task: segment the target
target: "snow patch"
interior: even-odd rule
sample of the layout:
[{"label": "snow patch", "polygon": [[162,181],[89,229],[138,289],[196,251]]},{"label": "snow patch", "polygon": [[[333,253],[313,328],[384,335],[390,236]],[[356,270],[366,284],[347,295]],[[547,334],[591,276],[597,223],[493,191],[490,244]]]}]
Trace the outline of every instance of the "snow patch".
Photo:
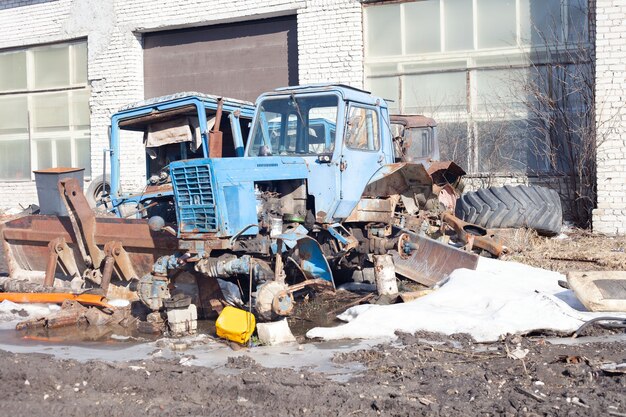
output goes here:
[{"label": "snow patch", "polygon": [[350,339],[396,338],[395,331],[413,333],[420,330],[446,334],[469,333],[479,342],[495,341],[505,334],[527,333],[536,330],[551,330],[559,332],[572,332],[589,319],[607,314],[586,312],[571,290],[565,290],[558,285],[558,280],[565,280],[565,276],[559,273],[516,263],[484,258],[480,259],[476,270],[460,269],[454,271],[447,282],[437,290],[428,295],[407,303],[383,306],[373,305],[352,307],[338,317],[348,324],[330,328],[315,327],[307,333],[307,337],[329,340]]},{"label": "snow patch", "polygon": [[31,318],[45,316],[60,309],[59,305],[51,304],[20,304],[12,302],[8,300],[0,301],[0,329],[7,329],[14,328],[18,322]]}]

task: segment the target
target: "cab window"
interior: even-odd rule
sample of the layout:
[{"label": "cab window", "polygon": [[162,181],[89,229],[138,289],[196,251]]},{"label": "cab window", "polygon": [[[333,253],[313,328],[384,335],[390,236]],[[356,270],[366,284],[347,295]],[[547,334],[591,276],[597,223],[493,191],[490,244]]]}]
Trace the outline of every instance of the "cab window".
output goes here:
[{"label": "cab window", "polygon": [[380,139],[378,115],[375,109],[356,106],[350,108],[346,129],[346,146],[353,149],[362,150],[375,151],[379,149],[380,145]]}]

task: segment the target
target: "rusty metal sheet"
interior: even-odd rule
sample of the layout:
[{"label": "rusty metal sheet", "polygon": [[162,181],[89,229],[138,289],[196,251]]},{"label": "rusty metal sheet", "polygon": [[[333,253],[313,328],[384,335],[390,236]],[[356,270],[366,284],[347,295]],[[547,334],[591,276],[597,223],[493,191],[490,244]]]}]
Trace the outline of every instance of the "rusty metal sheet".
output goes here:
[{"label": "rusty metal sheet", "polygon": [[173,188],[171,183],[165,183],[167,184],[154,185],[150,185],[146,186],[145,192],[142,194],[154,194],[169,193],[173,193]]},{"label": "rusty metal sheet", "polygon": [[365,222],[388,223],[393,219],[393,215],[398,201],[398,196],[394,196],[387,198],[364,198],[360,200],[355,208],[345,221],[346,222]]},{"label": "rusty metal sheet", "polygon": [[420,236],[413,232],[405,231],[411,242],[417,244],[418,248],[411,253],[408,257],[400,256],[399,251],[389,251],[393,258],[397,273],[407,278],[427,286],[431,286],[449,276],[451,272],[456,269],[463,268],[475,270],[479,259],[478,255],[460,250],[426,237]]},{"label": "rusty metal sheet", "polygon": [[378,171],[364,190],[363,196],[368,197],[385,197],[396,194],[404,194],[410,192],[422,192],[426,190],[429,192],[432,190],[432,181],[426,169],[423,164],[403,162],[385,165]]},{"label": "rusty metal sheet", "polygon": [[467,173],[462,168],[452,161],[434,161],[428,163],[427,171],[434,184],[442,185],[443,184],[455,184],[456,180]]}]

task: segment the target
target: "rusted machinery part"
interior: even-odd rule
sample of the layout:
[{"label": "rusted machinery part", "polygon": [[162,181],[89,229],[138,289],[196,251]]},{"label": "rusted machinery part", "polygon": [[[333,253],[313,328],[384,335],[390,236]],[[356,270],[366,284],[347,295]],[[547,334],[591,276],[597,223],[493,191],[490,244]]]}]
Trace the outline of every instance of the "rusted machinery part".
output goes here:
[{"label": "rusted machinery part", "polygon": [[439,203],[443,205],[447,211],[455,212],[456,202],[458,197],[456,192],[453,186],[449,184],[446,184],[442,186],[434,184],[433,187],[433,191],[437,196]]},{"label": "rusted machinery part", "polygon": [[499,257],[503,254],[508,253],[508,249],[494,239],[494,235],[484,228],[464,221],[449,212],[447,212],[442,215],[442,228],[444,224],[446,224],[451,226],[459,238],[464,244],[468,245],[468,249],[472,249],[473,246],[487,251],[496,257]]},{"label": "rusted machinery part", "polygon": [[85,262],[97,268],[100,267],[105,255],[101,249],[96,245],[96,217],[94,212],[89,205],[76,178],[67,178],[59,181],[58,185],[60,194],[64,199],[77,243]]},{"label": "rusted machinery part", "polygon": [[[257,313],[260,318],[266,321],[270,321],[278,316],[283,316],[288,315],[293,308],[293,299],[287,291],[288,289],[286,284],[275,281],[270,281],[257,288],[257,296],[255,302],[255,308]],[[280,298],[280,300],[275,303],[275,298]],[[277,311],[274,310],[276,307]]]},{"label": "rusted machinery part", "polygon": [[[43,284],[43,277],[50,251],[47,245],[56,238],[63,238],[69,250],[60,252],[59,263],[63,260],[61,253],[66,252],[75,259],[81,276],[83,276],[87,267],[82,261],[70,219],[66,217],[31,215],[7,222],[1,226],[1,235],[11,278],[16,278],[32,271],[40,271],[42,276],[40,284]],[[122,243],[126,253],[122,252],[117,256],[115,269],[125,275],[124,280],[134,275],[142,276],[152,271],[153,264],[160,256],[169,255],[178,249],[179,241],[168,233],[152,232],[145,220],[135,220],[112,218],[96,218],[96,226],[95,243],[101,247],[106,246],[109,242]],[[116,258],[117,245],[109,245],[114,250],[111,254]]]},{"label": "rusted machinery part", "polygon": [[9,277],[0,277],[0,291],[8,292],[29,293],[55,292],[62,293],[66,293],[72,289],[69,287],[48,287],[40,283],[33,282],[27,279],[21,279]]},{"label": "rusted machinery part", "polygon": [[277,293],[274,297],[272,301],[272,310],[276,315],[281,316],[286,316],[290,315],[294,307],[294,303],[293,296],[288,290],[284,290]]},{"label": "rusted machinery part", "polygon": [[84,305],[94,306],[108,308],[113,308],[113,306],[108,303],[106,298],[100,295],[90,294],[53,293],[0,293],[0,302],[6,300],[16,303],[34,303],[57,304],[61,304],[68,300],[72,300]]},{"label": "rusted machinery part", "polygon": [[255,303],[255,308],[260,318],[264,320],[269,321],[281,317],[289,316],[293,310],[294,304],[294,298],[293,293],[308,287],[314,287],[318,290],[330,290],[334,291],[334,287],[332,283],[323,279],[309,279],[293,285],[289,286],[282,282],[276,281],[270,281],[262,285],[257,288],[257,295]]},{"label": "rusted machinery part", "polygon": [[393,257],[397,273],[407,278],[427,286],[431,286],[448,277],[451,272],[458,268],[477,269],[478,255],[460,250],[451,246],[421,235],[406,229],[400,231],[407,237],[400,235],[398,250],[389,251]]}]

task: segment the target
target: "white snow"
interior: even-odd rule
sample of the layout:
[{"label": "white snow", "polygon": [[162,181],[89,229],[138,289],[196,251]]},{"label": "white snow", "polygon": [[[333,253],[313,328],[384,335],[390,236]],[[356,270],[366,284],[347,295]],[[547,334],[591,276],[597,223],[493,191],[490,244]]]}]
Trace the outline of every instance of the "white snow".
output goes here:
[{"label": "white snow", "polygon": [[126,307],[130,305],[130,301],[125,299],[110,299],[109,301],[108,299],[108,304],[112,306],[122,308]]},{"label": "white snow", "polygon": [[57,311],[61,308],[54,304],[20,304],[12,302],[8,300],[0,301],[0,329],[7,329],[14,328],[17,323],[27,319],[48,315],[53,311]]},{"label": "white snow", "polygon": [[310,338],[321,338],[326,340],[353,339],[395,338],[395,331],[414,333],[421,330],[448,334],[469,333],[479,342],[494,341],[507,334],[523,334],[535,330],[549,329],[560,332],[573,332],[588,319],[607,314],[586,312],[571,290],[565,290],[558,285],[558,280],[565,280],[565,275],[513,262],[507,262],[480,257],[477,270],[458,269],[453,272],[446,283],[434,292],[408,303],[383,306],[367,305],[352,307],[338,317],[349,323],[331,328],[313,328],[306,335]]}]

